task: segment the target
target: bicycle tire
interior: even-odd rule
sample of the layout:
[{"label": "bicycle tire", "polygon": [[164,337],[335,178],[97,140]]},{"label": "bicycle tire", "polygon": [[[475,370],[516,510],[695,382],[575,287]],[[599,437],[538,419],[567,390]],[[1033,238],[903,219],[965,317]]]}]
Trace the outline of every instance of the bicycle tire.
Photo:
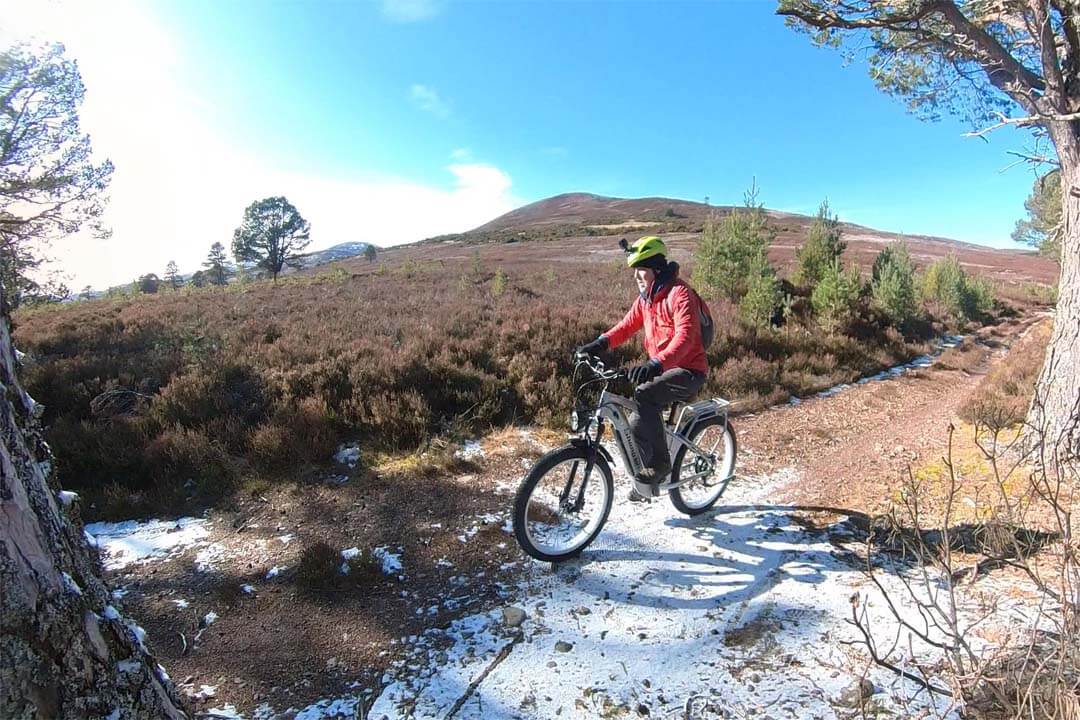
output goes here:
[{"label": "bicycle tire", "polygon": [[529,501],[535,489],[544,476],[563,463],[577,461],[586,462],[589,452],[586,447],[567,445],[548,452],[537,461],[523,480],[515,496],[513,518],[514,537],[526,554],[538,560],[549,562],[557,562],[577,556],[593,541],[605,525],[613,503],[614,485],[612,470],[603,456],[597,452],[589,482],[602,481],[605,496],[599,522],[579,543],[567,551],[556,553],[546,552],[534,543],[527,524]]},{"label": "bicycle tire", "polygon": [[[723,439],[725,443],[725,454],[715,472],[722,478],[733,479],[737,452],[737,441],[733,427],[726,417],[720,416],[703,421],[695,427],[688,438],[694,443],[707,428],[723,425]],[[701,503],[689,502],[677,486],[669,491],[669,498],[676,509],[685,514],[692,516],[700,514],[712,508],[726,489],[728,483],[718,483],[716,493]],[[671,482],[678,482],[682,471],[682,466],[689,448],[683,444],[676,453],[671,474]],[[727,441],[730,441],[730,455],[727,451]]]}]

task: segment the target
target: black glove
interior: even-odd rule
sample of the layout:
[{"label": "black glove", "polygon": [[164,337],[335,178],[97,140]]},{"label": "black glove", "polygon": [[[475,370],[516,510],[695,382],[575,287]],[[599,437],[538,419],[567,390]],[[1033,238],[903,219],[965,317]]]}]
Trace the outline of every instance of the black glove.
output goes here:
[{"label": "black glove", "polygon": [[575,352],[578,354],[597,355],[602,352],[607,350],[608,346],[608,339],[604,336],[600,336],[596,340],[578,347]]},{"label": "black glove", "polygon": [[628,374],[630,381],[637,385],[645,383],[661,374],[662,370],[661,364],[655,360],[651,360],[646,363],[629,369]]}]

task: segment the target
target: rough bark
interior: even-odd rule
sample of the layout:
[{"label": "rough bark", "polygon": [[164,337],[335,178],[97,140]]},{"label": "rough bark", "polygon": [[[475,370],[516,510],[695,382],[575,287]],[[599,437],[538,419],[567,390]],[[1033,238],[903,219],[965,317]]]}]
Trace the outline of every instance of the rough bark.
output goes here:
[{"label": "rough bark", "polygon": [[37,427],[37,407],[19,385],[4,298],[0,295],[0,429],[4,441],[0,454],[0,719],[137,718],[187,718],[169,677],[145,649],[142,630],[124,616],[101,579],[96,554],[89,545],[77,513],[77,502],[65,501],[50,478],[51,457]]},{"label": "rough bark", "polygon": [[1052,334],[1027,418],[1030,437],[1040,438],[1051,455],[1061,460],[1080,457],[1080,144],[1073,123],[1052,123],[1051,131],[1061,164],[1063,223],[1059,292]]}]

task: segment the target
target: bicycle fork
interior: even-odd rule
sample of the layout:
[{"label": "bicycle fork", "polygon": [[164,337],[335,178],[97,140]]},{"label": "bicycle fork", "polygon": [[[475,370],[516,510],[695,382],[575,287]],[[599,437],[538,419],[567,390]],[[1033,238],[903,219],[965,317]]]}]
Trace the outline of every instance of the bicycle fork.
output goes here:
[{"label": "bicycle fork", "polygon": [[572,506],[566,507],[571,492],[578,467],[577,461],[572,465],[569,477],[559,497],[559,507],[573,513],[579,513],[584,504],[586,487],[598,453],[597,449],[604,431],[602,422],[598,427],[595,441],[587,443],[589,450],[581,481],[577,491],[576,497]]}]

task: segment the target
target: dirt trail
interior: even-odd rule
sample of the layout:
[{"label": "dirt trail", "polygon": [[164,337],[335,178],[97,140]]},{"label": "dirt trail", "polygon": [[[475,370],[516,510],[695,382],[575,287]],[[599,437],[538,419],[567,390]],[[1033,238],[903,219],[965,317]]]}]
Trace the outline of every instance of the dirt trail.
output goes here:
[{"label": "dirt trail", "polygon": [[900,478],[908,466],[939,458],[947,443],[949,425],[955,420],[958,411],[989,369],[1006,354],[1010,346],[1046,316],[1033,315],[983,329],[965,339],[963,345],[940,356],[931,367],[906,373],[886,381],[857,384],[829,396],[811,398],[794,405],[778,407],[736,421],[741,446],[740,469],[751,473],[789,466],[796,471],[799,481],[777,488],[773,500],[793,504],[830,506],[872,513],[884,510],[892,499]]}]

